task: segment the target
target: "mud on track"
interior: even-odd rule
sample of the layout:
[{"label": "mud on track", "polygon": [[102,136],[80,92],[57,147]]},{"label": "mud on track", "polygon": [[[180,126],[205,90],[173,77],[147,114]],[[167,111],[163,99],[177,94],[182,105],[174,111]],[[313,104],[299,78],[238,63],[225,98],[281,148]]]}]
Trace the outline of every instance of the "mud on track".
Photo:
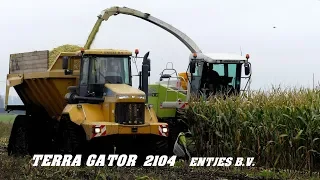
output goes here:
[{"label": "mud on track", "polygon": [[0,145],[0,155],[7,155],[7,147],[4,145]]}]

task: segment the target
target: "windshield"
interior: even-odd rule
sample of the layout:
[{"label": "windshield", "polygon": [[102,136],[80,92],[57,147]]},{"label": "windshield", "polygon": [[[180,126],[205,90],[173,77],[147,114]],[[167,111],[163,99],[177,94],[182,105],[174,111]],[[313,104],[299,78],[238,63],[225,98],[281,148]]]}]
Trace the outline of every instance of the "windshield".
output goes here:
[{"label": "windshield", "polygon": [[131,84],[130,77],[129,61],[129,57],[125,57],[121,56],[117,57],[113,56],[87,56],[83,58],[83,63],[81,83],[82,85],[89,84],[103,84],[107,83],[118,84]]},{"label": "windshield", "polygon": [[213,70],[217,72],[219,75],[220,76],[228,77],[232,80],[227,84],[233,86],[235,88],[237,87],[235,86],[239,84],[236,84],[236,80],[237,72],[236,74],[237,64],[214,64],[213,66]]},{"label": "windshield", "polygon": [[191,92],[196,94],[198,90],[202,91],[202,89],[207,89],[210,91],[216,91],[213,89],[220,89],[221,87],[229,89],[234,89],[235,91],[239,91],[240,86],[241,70],[241,64],[216,64],[200,62],[201,63],[197,63],[195,71],[193,74],[193,77],[191,83]]}]

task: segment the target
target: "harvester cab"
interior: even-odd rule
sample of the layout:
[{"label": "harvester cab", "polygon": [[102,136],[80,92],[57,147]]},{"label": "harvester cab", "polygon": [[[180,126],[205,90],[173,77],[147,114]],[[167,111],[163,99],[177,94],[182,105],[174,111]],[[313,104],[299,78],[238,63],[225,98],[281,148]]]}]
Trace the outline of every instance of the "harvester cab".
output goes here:
[{"label": "harvester cab", "polygon": [[[248,61],[249,57],[249,53],[245,56],[238,55],[234,54],[217,54],[219,53],[212,54],[192,53],[190,57],[189,65],[187,74],[188,88],[188,95],[187,99],[189,99],[191,95],[200,95],[205,98],[211,95],[221,94],[229,96],[232,95],[237,95],[244,91],[246,91],[250,88],[251,78],[251,63]],[[240,85],[243,80],[247,80],[244,87]],[[242,71],[244,70],[244,76]]]},{"label": "harvester cab", "polygon": [[[189,106],[188,102],[191,96],[191,95],[199,97],[200,96],[205,100],[210,96],[219,94],[227,96],[234,95],[238,95],[242,92],[249,90],[251,81],[251,64],[248,60],[250,55],[243,56],[234,54],[226,54],[216,53],[212,54],[192,53],[189,59],[188,71],[183,73],[178,73],[172,68],[166,67],[160,75],[160,80],[157,84],[162,85],[157,88],[159,92],[159,98],[155,99],[152,103],[159,104],[157,114],[166,117],[174,117],[175,111],[177,109],[185,109]],[[174,75],[170,74],[163,74],[171,70],[175,72]],[[153,88],[157,87],[154,85],[149,85]],[[166,78],[166,82],[162,80]],[[246,80],[243,84],[242,82]]]}]

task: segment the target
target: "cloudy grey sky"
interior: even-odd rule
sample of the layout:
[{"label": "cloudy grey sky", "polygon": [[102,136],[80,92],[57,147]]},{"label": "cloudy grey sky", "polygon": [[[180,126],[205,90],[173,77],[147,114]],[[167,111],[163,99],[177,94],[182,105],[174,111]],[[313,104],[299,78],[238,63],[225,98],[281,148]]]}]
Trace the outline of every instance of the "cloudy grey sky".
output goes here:
[{"label": "cloudy grey sky", "polygon": [[[193,39],[204,52],[217,53],[240,53],[240,45],[243,53],[250,53],[253,68],[252,89],[267,88],[272,84],[277,85],[282,84],[292,86],[299,86],[312,87],[312,74],[315,73],[315,81],[320,80],[320,74],[318,70],[320,66],[320,0],[314,0],[191,0],[163,0],[159,1],[141,0],[90,0],[57,0],[53,1],[33,0],[8,0],[0,3],[0,14],[2,18],[0,22],[0,37],[1,41],[0,56],[0,81],[5,81],[8,72],[9,54],[14,53],[50,49],[63,44],[72,44],[83,45],[97,18],[96,16],[104,9],[113,6],[124,6],[137,9],[150,14],[176,27]],[[154,25],[131,16],[120,15],[112,17],[102,25],[92,48],[115,48],[133,50],[138,48],[142,54],[150,50],[150,56],[152,63],[152,70],[151,81],[158,80],[159,74],[165,66],[165,62],[173,62],[175,68],[179,71],[186,71],[188,60],[190,52],[183,44],[170,34]],[[0,82],[0,94],[4,94],[5,83]]]}]

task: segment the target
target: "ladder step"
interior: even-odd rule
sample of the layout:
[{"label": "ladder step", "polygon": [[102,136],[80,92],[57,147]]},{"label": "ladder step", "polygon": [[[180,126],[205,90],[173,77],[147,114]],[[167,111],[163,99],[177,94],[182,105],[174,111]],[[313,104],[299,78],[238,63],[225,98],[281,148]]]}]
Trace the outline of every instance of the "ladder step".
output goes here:
[{"label": "ladder step", "polygon": [[165,108],[163,109],[170,108],[174,108],[183,109],[188,108],[188,102],[183,102],[171,101],[171,102],[166,101],[162,103],[161,103],[160,107],[161,109]]},{"label": "ladder step", "polygon": [[187,90],[166,90],[169,92],[187,92]]}]

